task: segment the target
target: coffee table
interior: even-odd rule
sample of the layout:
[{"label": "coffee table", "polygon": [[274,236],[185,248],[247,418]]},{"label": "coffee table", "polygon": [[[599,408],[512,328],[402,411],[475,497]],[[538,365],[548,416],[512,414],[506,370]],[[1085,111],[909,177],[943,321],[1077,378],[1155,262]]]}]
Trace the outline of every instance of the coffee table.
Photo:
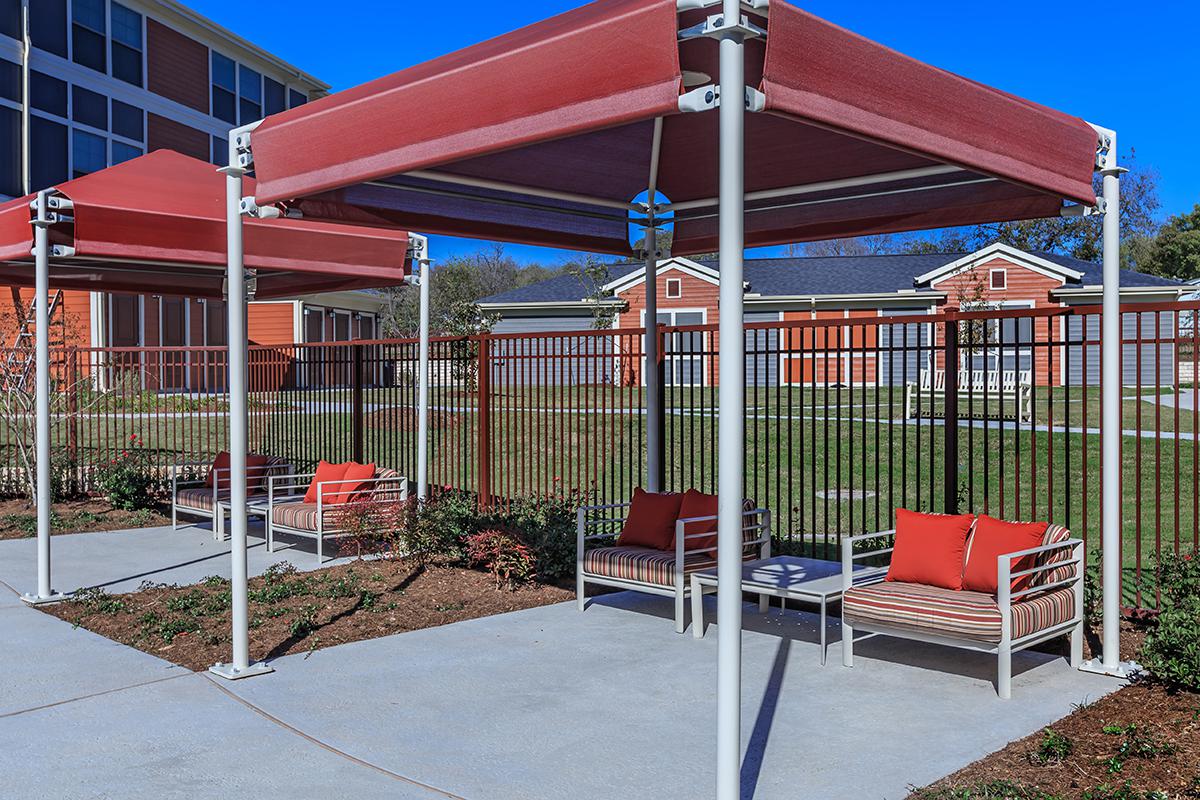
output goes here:
[{"label": "coffee table", "polygon": [[[215,515],[214,536],[223,542],[226,538],[225,519],[230,516],[231,502],[227,497],[218,501]],[[247,516],[260,516],[265,521],[270,512],[270,504],[266,495],[253,495],[247,498],[246,504]]]},{"label": "coffee table", "polygon": [[[779,597],[784,608],[788,599],[819,604],[820,624],[821,664],[826,664],[826,632],[827,604],[832,601],[840,601],[843,589],[842,566],[840,562],[784,555],[744,563],[742,573],[742,591],[759,594],[760,598]],[[691,573],[692,625],[694,638],[702,638],[704,634],[703,594],[715,592],[717,585],[717,572],[715,566]],[[870,568],[859,566],[856,571]]]}]

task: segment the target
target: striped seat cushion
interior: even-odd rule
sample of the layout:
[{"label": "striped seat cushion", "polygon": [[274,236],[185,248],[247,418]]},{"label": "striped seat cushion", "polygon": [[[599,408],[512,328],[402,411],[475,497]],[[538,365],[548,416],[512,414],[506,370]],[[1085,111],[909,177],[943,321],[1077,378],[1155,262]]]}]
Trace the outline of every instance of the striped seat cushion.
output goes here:
[{"label": "striped seat cushion", "polygon": [[[995,598],[989,594],[899,582],[884,582],[852,588],[843,596],[843,617],[851,625],[862,624],[869,628],[874,624],[900,630],[993,644],[1001,641],[1001,614]],[[1016,639],[1071,620],[1075,612],[1074,595],[1070,587],[1044,593],[1032,599],[1013,604],[1011,638]]]},{"label": "striped seat cushion", "polygon": [[[1065,563],[1062,567],[1034,574],[1030,580],[1030,587],[1042,586],[1063,581],[1074,577],[1075,569],[1073,565]],[[1064,547],[1041,554],[1036,561],[1036,566],[1042,566],[1064,562],[1068,562],[1073,556],[1072,548]],[[1071,538],[1071,532],[1061,525],[1049,524],[1042,540],[1043,545],[1054,544],[1065,541]]]},{"label": "striped seat cushion", "polygon": [[[593,549],[585,553],[583,567],[585,573],[595,575],[669,587],[675,586],[675,552],[636,546],[617,546]],[[714,565],[716,561],[707,554],[694,554],[685,557],[684,574]]]},{"label": "striped seat cushion", "polygon": [[[290,502],[288,503],[278,503],[271,508],[272,524],[300,530],[318,532],[318,512],[317,503]],[[325,531],[333,531],[337,526],[338,506],[324,506],[323,510]]]},{"label": "striped seat cushion", "polygon": [[214,505],[214,493],[212,488],[188,488],[178,490],[175,495],[175,503],[176,507],[212,512]]}]

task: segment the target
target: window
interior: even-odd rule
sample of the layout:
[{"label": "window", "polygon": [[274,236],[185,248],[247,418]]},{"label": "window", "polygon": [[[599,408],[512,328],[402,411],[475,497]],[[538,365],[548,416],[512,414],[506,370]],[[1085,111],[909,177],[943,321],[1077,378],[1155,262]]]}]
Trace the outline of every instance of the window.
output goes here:
[{"label": "window", "polygon": [[681,283],[681,279],[675,278],[669,278],[666,282],[666,297],[670,299],[676,299],[681,298],[682,294]]},{"label": "window", "polygon": [[214,51],[211,57],[212,89],[211,103],[213,116],[231,124],[237,124],[237,82],[236,65],[234,61]]},{"label": "window", "polygon": [[107,165],[107,143],[105,138],[77,129],[73,133],[72,139],[73,159],[73,177],[78,177],[104,169]]},{"label": "window", "polygon": [[134,85],[142,87],[143,40],[141,15],[113,1],[111,5],[111,16],[112,39],[111,44],[112,76]]},{"label": "window", "polygon": [[55,122],[33,115],[30,120],[31,162],[31,188],[37,191],[65,181],[68,177],[68,130],[66,125]]},{"label": "window", "polygon": [[63,118],[67,118],[68,110],[68,86],[66,82],[37,71],[30,71],[30,86],[31,104],[33,108],[39,109]]},{"label": "window", "polygon": [[72,43],[73,59],[76,63],[107,74],[106,41],[107,27],[105,17],[105,0],[72,0]]},{"label": "window", "polygon": [[33,46],[64,58],[68,56],[67,39],[67,21],[66,0],[37,0],[37,13],[30,14],[30,36]]},{"label": "window", "polygon": [[243,66],[239,66],[239,84],[240,102],[239,106],[240,124],[244,125],[262,119],[262,74]]},{"label": "window", "polygon": [[22,101],[22,90],[21,69],[20,65],[4,59],[0,59],[0,97],[19,103]]},{"label": "window", "polygon": [[263,110],[265,117],[286,110],[286,96],[285,87],[280,83],[268,77],[264,77]]},{"label": "window", "polygon": [[228,140],[214,136],[211,139],[211,161],[214,165],[223,167],[228,165]]},{"label": "window", "polygon": [[72,119],[76,122],[95,128],[106,131],[108,130],[108,101],[106,97],[97,93],[76,85],[72,87]]},{"label": "window", "polygon": [[121,163],[143,155],[143,150],[139,147],[127,144],[119,141],[113,140],[111,145],[112,149],[112,157],[111,161],[113,165]]},{"label": "window", "polygon": [[309,102],[307,96],[303,93],[296,90],[289,90],[289,106],[291,109]]},{"label": "window", "polygon": [[139,142],[145,142],[145,128],[143,111],[139,108],[114,99],[112,103],[112,132],[127,139]]},{"label": "window", "polygon": [[1007,273],[1006,269],[994,269],[990,271],[990,288],[994,290],[1005,290],[1007,287]]}]

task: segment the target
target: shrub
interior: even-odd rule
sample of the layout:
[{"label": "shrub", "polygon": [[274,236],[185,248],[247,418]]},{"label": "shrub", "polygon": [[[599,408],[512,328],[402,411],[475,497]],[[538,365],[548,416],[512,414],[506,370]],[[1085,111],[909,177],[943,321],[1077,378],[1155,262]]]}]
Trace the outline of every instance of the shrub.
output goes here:
[{"label": "shrub", "polygon": [[162,481],[155,473],[150,462],[149,454],[137,434],[131,434],[126,449],[106,463],[99,465],[93,473],[93,479],[98,490],[114,508],[129,511],[134,511],[154,507],[162,490]]},{"label": "shrub", "polygon": [[506,526],[519,531],[522,539],[531,547],[536,558],[537,575],[543,580],[552,581],[573,576],[576,568],[576,513],[578,508],[589,503],[589,492],[557,489],[551,492],[520,497],[513,501],[504,521]]},{"label": "shrub", "polygon": [[1156,576],[1162,592],[1163,607],[1147,636],[1140,655],[1141,662],[1153,678],[1170,688],[1200,692],[1200,562],[1195,553],[1184,554],[1163,554],[1158,557]]},{"label": "shrub", "polygon": [[497,529],[489,529],[468,536],[465,541],[468,563],[473,567],[481,567],[489,571],[495,579],[497,588],[504,587],[511,589],[516,585],[527,581],[534,575],[537,561],[534,552],[514,534],[508,531]]},{"label": "shrub", "polygon": [[1069,757],[1073,751],[1073,744],[1069,738],[1055,731],[1051,728],[1044,728],[1043,737],[1035,751],[1031,753],[1029,758],[1030,762],[1036,765],[1046,765],[1060,763]]}]

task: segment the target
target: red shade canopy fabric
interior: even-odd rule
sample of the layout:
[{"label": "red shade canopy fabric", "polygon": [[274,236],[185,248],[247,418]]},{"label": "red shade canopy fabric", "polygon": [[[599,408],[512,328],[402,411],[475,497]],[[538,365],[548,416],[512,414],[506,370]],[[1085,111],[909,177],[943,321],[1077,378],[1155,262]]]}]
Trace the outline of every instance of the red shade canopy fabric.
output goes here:
[{"label": "red shade canopy fabric", "polygon": [[[379,225],[406,224],[433,232],[628,254],[628,208],[649,185],[656,119],[662,121],[656,189],[671,203],[688,205],[674,212],[674,251],[683,255],[716,247],[717,113],[679,111],[680,94],[714,82],[719,69],[716,41],[679,35],[720,7],[678,12],[675,0],[601,0],[543,22],[268,118],[250,135],[260,203],[283,203],[312,217]],[[777,0],[750,18],[767,36],[746,42],[746,79],[764,95],[764,109],[746,116],[746,241],[749,246],[1057,215],[1064,201],[1092,204],[1097,132],[1083,121],[908,58]]]},{"label": "red shade canopy fabric", "polygon": [[[72,219],[55,223],[50,229],[51,244],[74,249],[73,255],[51,258],[51,283],[55,288],[167,294],[195,297],[223,297],[226,257],[225,178],[210,164],[164,149],[59,185],[54,194],[73,201]],[[257,299],[401,284],[408,265],[408,232],[394,229],[362,229],[316,221],[283,219],[270,220],[246,219],[244,239],[245,267],[257,271]],[[0,284],[33,286],[31,196],[0,205],[0,276]],[[246,180],[246,192],[253,193],[254,181]]]}]

